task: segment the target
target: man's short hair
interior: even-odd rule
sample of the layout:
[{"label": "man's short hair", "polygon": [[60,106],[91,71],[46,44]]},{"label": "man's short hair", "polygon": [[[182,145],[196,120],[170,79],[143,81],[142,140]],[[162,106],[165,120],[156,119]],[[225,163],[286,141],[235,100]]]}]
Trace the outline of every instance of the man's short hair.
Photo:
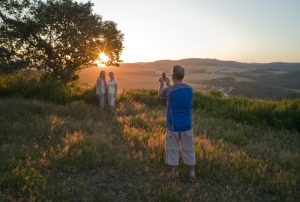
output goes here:
[{"label": "man's short hair", "polygon": [[184,68],[180,65],[175,65],[173,68],[173,77],[178,80],[182,80],[184,77]]}]

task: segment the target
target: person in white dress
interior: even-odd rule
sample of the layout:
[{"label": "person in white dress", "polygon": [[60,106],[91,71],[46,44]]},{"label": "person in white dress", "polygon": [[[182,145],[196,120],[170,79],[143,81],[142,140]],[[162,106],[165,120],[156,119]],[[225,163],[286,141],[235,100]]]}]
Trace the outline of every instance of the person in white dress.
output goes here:
[{"label": "person in white dress", "polygon": [[108,101],[111,111],[111,112],[115,113],[115,101],[117,94],[118,81],[114,78],[114,73],[112,72],[109,73],[110,81],[109,79],[107,86],[108,84],[108,94],[107,92],[108,97]]},{"label": "person in white dress", "polygon": [[103,111],[105,106],[105,101],[107,89],[107,84],[105,78],[105,71],[101,71],[98,78],[97,77],[96,88],[96,94],[98,95],[99,99],[99,103],[100,111]]}]

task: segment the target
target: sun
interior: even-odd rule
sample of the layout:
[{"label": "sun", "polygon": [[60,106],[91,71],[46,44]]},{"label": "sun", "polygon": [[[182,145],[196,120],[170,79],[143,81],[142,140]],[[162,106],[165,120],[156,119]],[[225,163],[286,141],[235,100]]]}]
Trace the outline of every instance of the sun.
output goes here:
[{"label": "sun", "polygon": [[98,58],[95,62],[98,66],[106,66],[102,63],[105,63],[109,61],[109,57],[105,54],[106,53],[100,52]]},{"label": "sun", "polygon": [[109,57],[105,54],[106,53],[100,52],[99,57],[99,61],[104,63],[109,61]]}]

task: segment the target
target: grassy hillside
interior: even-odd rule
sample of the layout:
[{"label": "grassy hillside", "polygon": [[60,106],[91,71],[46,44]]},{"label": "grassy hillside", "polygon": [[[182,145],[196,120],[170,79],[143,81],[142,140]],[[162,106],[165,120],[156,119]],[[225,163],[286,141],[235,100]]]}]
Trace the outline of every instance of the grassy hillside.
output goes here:
[{"label": "grassy hillside", "polygon": [[[44,200],[60,201],[64,200],[85,201],[216,201],[224,200],[261,201],[279,200],[294,201],[300,200],[300,138],[297,126],[299,120],[300,108],[299,100],[290,100],[278,102],[251,100],[243,98],[221,98],[216,94],[210,95],[196,94],[193,114],[197,162],[196,171],[199,179],[196,184],[188,184],[186,170],[182,165],[182,179],[180,183],[172,183],[167,180],[167,171],[164,161],[164,135],[165,131],[164,110],[164,103],[157,98],[155,91],[143,90],[133,90],[121,93],[117,107],[118,115],[114,116],[107,113],[99,113],[93,89],[80,94],[66,93],[66,99],[48,102],[46,98],[32,96],[36,99],[25,99],[21,92],[15,97],[8,96],[0,98],[0,198],[6,201],[33,201]],[[6,88],[7,92],[13,91]]]}]

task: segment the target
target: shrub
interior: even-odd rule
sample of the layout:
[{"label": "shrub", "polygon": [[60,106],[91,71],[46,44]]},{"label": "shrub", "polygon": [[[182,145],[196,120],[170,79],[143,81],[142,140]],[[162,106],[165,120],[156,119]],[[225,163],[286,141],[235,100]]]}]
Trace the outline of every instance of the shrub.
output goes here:
[{"label": "shrub", "polygon": [[[221,97],[218,95],[211,95],[211,93],[206,94],[198,92],[195,92],[193,100],[193,110],[200,110],[212,116],[231,119],[235,121],[257,126],[268,126],[279,129],[291,129],[300,131],[300,99],[287,99],[279,101],[262,100],[245,98],[246,97]],[[130,90],[126,91],[120,95],[120,101],[132,101],[141,103],[146,105],[149,107],[160,106],[164,106],[164,101],[160,100],[155,90],[150,90],[138,89],[136,90]]]},{"label": "shrub", "polygon": [[201,110],[207,113],[216,117],[220,117],[232,119],[238,122],[243,122],[247,123],[251,125],[260,126],[270,126],[274,128],[280,129],[284,128],[289,129],[295,129],[300,131],[300,99],[289,99],[278,101],[269,101],[253,99],[249,99],[244,97],[217,97],[209,95],[199,93],[195,93],[193,104],[193,108]]},{"label": "shrub", "polygon": [[119,100],[120,102],[125,101],[129,101],[138,102],[146,105],[150,107],[153,107],[161,105],[161,104],[165,102],[158,97],[158,92],[155,90],[137,89],[130,89],[130,90],[123,92],[120,96]]},{"label": "shrub", "polygon": [[99,105],[99,100],[96,94],[96,92],[95,85],[94,87],[84,90],[82,93],[74,97],[74,99],[83,100],[85,103],[95,105]]},{"label": "shrub", "polygon": [[222,97],[223,95],[222,91],[221,91],[217,89],[211,89],[210,91],[209,89],[209,93],[208,91],[209,95],[210,95],[214,97]]},{"label": "shrub", "polygon": [[62,104],[66,103],[71,100],[72,92],[72,88],[65,85],[59,81],[51,81],[46,79],[42,79],[31,77],[24,77],[21,72],[17,73],[2,76],[4,75],[0,75],[0,96],[18,96],[26,98],[33,98],[40,99]]}]

